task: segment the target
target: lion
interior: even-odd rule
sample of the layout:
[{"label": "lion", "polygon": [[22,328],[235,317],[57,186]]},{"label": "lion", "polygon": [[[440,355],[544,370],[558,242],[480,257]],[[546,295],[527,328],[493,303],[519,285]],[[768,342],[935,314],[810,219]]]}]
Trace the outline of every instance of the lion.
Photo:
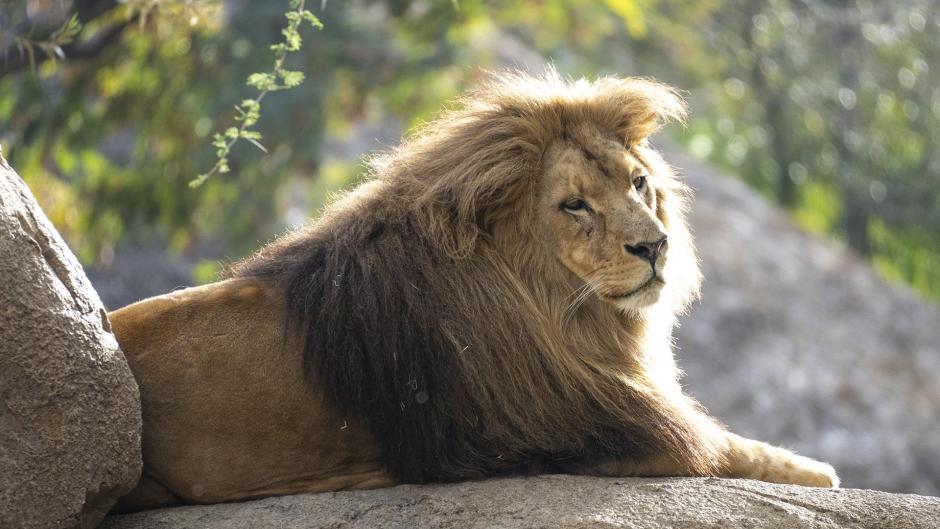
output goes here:
[{"label": "lion", "polygon": [[277,239],[231,267],[222,281],[144,300],[110,314],[112,327],[141,388],[144,474],[137,488],[120,502],[122,511],[178,504],[225,502],[285,494],[385,487],[405,483],[451,482],[512,474],[556,472],[606,476],[716,476],[835,488],[840,483],[832,466],[729,432],[682,390],[670,343],[676,318],[698,294],[701,276],[685,214],[692,193],[648,141],[664,123],[685,118],[685,104],[674,89],[649,79],[608,77],[570,82],[553,73],[540,77],[505,72],[486,81],[401,145],[371,160],[371,178],[331,203],[313,223]]}]

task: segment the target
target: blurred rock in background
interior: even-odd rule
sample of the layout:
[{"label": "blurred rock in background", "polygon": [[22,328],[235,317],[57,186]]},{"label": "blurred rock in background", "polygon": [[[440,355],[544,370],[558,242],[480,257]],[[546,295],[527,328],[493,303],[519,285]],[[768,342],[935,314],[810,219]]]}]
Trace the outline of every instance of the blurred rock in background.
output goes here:
[{"label": "blurred rock in background", "polygon": [[677,340],[679,363],[686,371],[687,389],[737,433],[793,448],[797,452],[833,463],[846,486],[937,495],[940,491],[940,385],[940,311],[934,304],[918,299],[907,287],[887,284],[866,264],[846,249],[800,232],[784,211],[772,206],[745,185],[671,148],[666,157],[681,169],[697,192],[691,218],[705,277],[702,299],[682,321]]},{"label": "blurred rock in background", "polygon": [[191,252],[180,255],[171,253],[156,243],[144,245],[129,245],[116,248],[108,266],[98,266],[86,267],[86,272],[106,307],[110,311],[149,297],[194,285],[194,269],[202,260],[195,257],[204,251]]}]

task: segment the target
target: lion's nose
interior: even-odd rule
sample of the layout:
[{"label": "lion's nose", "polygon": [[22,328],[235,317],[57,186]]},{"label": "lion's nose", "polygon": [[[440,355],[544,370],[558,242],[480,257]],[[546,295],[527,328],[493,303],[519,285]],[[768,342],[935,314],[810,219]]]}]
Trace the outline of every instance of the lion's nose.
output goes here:
[{"label": "lion's nose", "polygon": [[657,241],[647,242],[642,242],[635,245],[625,244],[624,246],[627,252],[638,257],[648,260],[651,264],[655,264],[656,260],[665,248],[667,236],[664,236]]}]

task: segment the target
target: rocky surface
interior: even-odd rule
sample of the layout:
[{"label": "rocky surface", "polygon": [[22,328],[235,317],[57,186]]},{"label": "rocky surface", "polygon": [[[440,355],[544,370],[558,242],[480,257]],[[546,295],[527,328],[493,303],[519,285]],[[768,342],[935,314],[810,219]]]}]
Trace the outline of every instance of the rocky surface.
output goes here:
[{"label": "rocky surface", "polygon": [[0,156],[0,363],[0,527],[16,529],[93,527],[111,507],[116,499],[135,484],[141,469],[139,391],[109,326],[100,301],[79,264],[39,208],[24,183]]},{"label": "rocky surface", "polygon": [[104,529],[327,529],[501,528],[508,529],[537,528],[575,529],[586,528],[681,528],[758,527],[770,529],[830,528],[879,529],[934,529],[940,521],[940,499],[860,490],[836,490],[774,485],[744,480],[674,478],[666,479],[606,479],[569,476],[544,476],[431,486],[403,486],[380,490],[289,496],[242,503],[166,509],[109,517],[100,528]]},{"label": "rocky surface", "polygon": [[833,463],[846,486],[938,495],[940,491],[940,331],[940,308],[918,298],[904,286],[887,284],[860,258],[838,245],[811,236],[798,229],[786,213],[769,204],[747,186],[671,148],[666,158],[681,169],[697,192],[691,218],[706,278],[702,299],[682,321],[678,334],[678,351],[688,390],[738,433],[796,449],[800,453]]}]

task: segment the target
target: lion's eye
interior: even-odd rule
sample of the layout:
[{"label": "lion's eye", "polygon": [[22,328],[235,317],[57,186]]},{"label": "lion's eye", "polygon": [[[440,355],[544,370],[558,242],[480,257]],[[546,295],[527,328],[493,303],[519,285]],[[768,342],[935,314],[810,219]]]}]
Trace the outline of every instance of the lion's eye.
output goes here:
[{"label": "lion's eye", "polygon": [[638,191],[643,191],[646,185],[646,176],[639,176],[633,180],[633,184],[634,188]]},{"label": "lion's eye", "polygon": [[578,215],[585,214],[590,208],[584,200],[576,198],[572,198],[561,204],[562,209],[570,213]]}]

